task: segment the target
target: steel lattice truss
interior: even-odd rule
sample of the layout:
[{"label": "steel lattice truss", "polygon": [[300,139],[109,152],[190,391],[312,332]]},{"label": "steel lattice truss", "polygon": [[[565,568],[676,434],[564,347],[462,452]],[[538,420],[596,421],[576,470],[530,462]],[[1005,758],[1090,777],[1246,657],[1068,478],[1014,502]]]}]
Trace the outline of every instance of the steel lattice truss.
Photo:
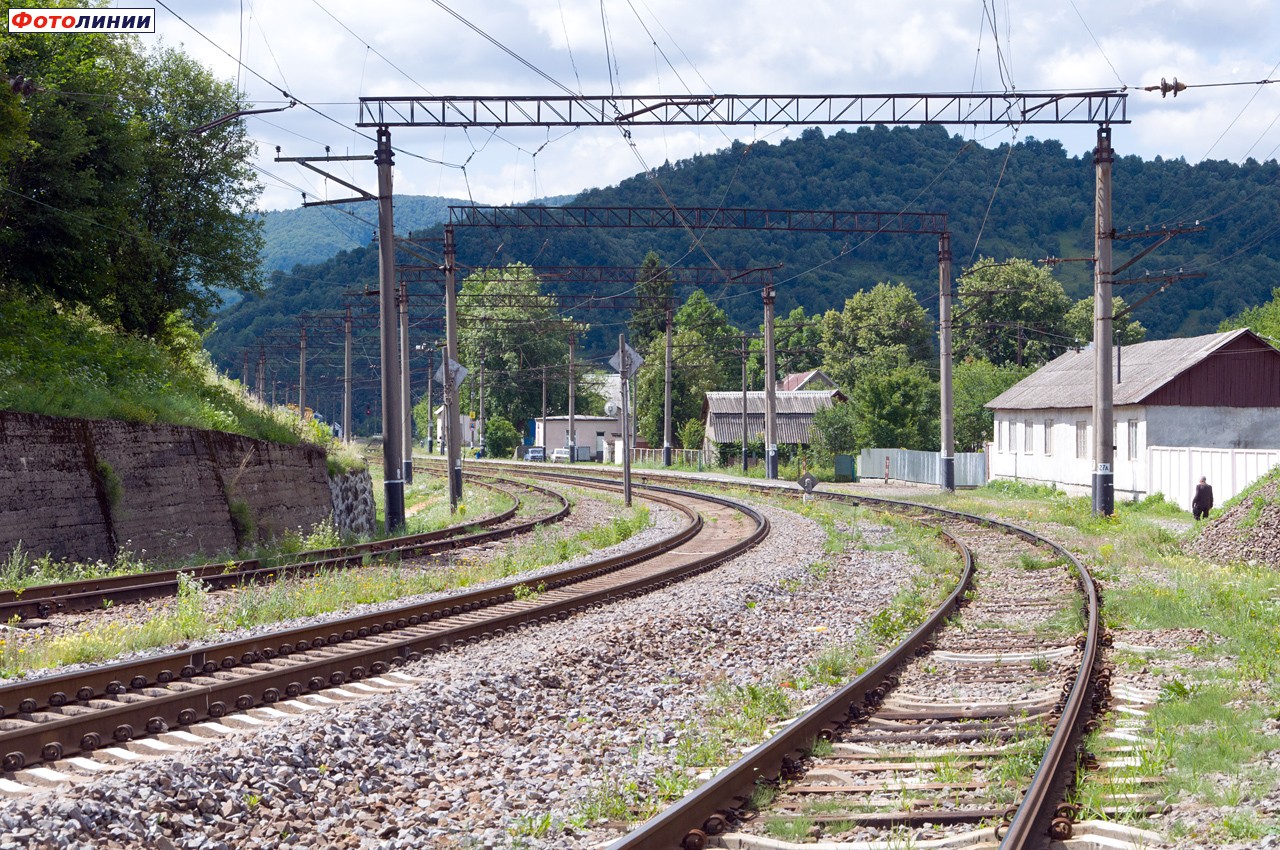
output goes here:
[{"label": "steel lattice truss", "polygon": [[596,228],[683,228],[697,230],[738,229],[848,233],[939,234],[947,232],[947,214],[929,213],[761,209],[636,207],[449,206],[450,222],[453,226],[549,228],[591,227]]},{"label": "steel lattice truss", "polygon": [[820,95],[597,96],[369,97],[360,99],[357,127],[530,127],[727,125],[782,126],[797,125],[936,124],[960,125],[1127,124],[1127,94],[1117,89],[1070,93],[1048,92]]},{"label": "steel lattice truss", "polygon": [[[634,286],[642,281],[641,269],[634,266],[532,266],[532,273],[544,283],[598,285],[612,284]],[[660,277],[677,285],[708,287],[729,283],[762,286],[773,284],[775,268],[734,269],[718,269],[710,267],[671,267],[662,270]],[[397,270],[398,279],[408,284],[443,284],[445,279],[443,266],[412,266],[398,265]]]}]

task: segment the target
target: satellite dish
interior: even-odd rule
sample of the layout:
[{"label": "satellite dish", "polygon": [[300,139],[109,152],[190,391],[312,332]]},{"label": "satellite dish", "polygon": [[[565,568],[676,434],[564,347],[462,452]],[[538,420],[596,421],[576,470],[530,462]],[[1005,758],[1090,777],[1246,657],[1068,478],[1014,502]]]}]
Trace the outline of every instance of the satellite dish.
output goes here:
[{"label": "satellite dish", "polygon": [[613,401],[608,401],[605,406],[605,415],[610,417],[618,415],[619,408],[618,404]]}]

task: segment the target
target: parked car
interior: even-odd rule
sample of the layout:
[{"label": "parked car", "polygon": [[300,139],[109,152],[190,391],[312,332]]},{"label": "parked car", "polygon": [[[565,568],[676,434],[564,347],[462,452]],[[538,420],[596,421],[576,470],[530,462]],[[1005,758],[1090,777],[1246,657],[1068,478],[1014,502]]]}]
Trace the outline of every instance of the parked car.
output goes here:
[{"label": "parked car", "polygon": [[570,457],[570,450],[567,448],[555,448],[551,454],[551,462],[568,462]]},{"label": "parked car", "polygon": [[546,460],[546,452],[544,447],[540,446],[532,446],[527,449],[525,455],[525,460],[542,462]]}]

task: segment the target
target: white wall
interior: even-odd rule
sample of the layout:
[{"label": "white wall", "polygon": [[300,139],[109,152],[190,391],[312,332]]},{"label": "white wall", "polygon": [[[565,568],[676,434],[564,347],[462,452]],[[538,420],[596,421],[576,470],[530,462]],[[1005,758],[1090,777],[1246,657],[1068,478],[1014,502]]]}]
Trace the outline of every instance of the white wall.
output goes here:
[{"label": "white wall", "polygon": [[[1093,432],[1091,411],[1087,409],[1044,409],[1031,411],[995,411],[996,440],[988,446],[990,477],[1055,485],[1072,493],[1089,492],[1092,486],[1093,462]],[[1131,405],[1115,407],[1115,454],[1113,467],[1116,499],[1145,495],[1148,476],[1146,407]],[[1083,457],[1077,456],[1077,422],[1084,422]],[[1136,437],[1132,451],[1130,421],[1136,422]],[[1045,444],[1045,431],[1051,427],[1052,435],[1048,453]],[[1031,435],[1030,450],[1027,445],[1028,422]]]}]

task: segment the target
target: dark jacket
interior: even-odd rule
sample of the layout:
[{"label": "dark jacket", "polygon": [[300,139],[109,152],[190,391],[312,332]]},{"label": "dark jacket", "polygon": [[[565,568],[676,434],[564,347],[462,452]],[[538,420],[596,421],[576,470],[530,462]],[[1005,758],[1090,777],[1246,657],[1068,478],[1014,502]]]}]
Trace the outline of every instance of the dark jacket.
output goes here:
[{"label": "dark jacket", "polygon": [[1212,487],[1206,483],[1196,484],[1195,495],[1192,502],[1192,511],[1197,514],[1202,513],[1207,513],[1213,506],[1213,496]]}]

